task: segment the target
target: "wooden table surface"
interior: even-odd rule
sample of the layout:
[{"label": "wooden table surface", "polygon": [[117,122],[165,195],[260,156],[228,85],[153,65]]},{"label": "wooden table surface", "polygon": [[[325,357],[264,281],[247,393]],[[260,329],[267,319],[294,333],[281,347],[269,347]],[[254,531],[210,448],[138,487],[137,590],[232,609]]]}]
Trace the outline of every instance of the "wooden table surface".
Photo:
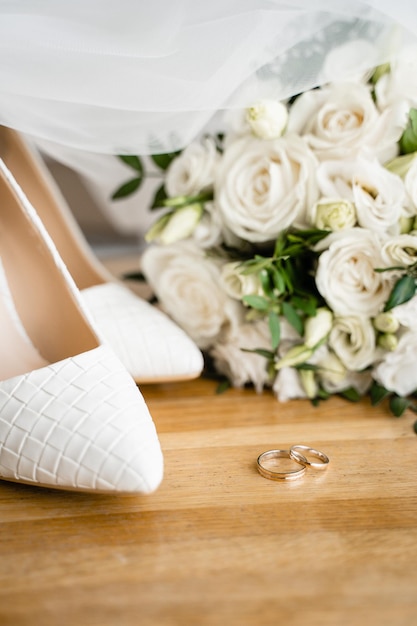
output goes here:
[{"label": "wooden table surface", "polygon": [[[149,386],[142,389],[156,423],[166,458],[165,478],[159,490],[150,496],[109,497],[57,492],[0,482],[0,626],[123,626],[294,625],[369,626],[413,626],[417,620],[417,436],[413,433],[414,414],[393,419],[384,407],[372,410],[367,403],[353,404],[335,398],[315,408],[303,400],[280,405],[268,392],[259,396],[251,390],[232,390],[216,396],[214,382],[201,379],[192,382]],[[297,442],[321,448],[331,459],[327,472],[310,472],[298,481],[274,482],[261,477],[254,464],[259,453],[274,447],[286,448]]]}]

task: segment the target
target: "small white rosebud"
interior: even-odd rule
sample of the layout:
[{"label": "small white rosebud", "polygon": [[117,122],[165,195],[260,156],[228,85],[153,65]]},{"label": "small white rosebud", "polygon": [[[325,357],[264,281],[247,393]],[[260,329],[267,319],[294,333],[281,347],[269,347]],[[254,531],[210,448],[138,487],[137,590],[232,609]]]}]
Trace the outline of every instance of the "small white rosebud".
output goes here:
[{"label": "small white rosebud", "polygon": [[354,227],[357,221],[356,210],[352,202],[342,199],[321,198],[314,206],[312,210],[312,219],[315,227],[324,230],[329,229],[333,231],[339,231],[345,229]]},{"label": "small white rosebud", "polygon": [[377,343],[379,347],[389,351],[394,351],[397,349],[398,345],[398,341],[397,336],[391,333],[387,333],[379,335]]},{"label": "small white rosebud", "polygon": [[308,370],[301,369],[299,372],[301,383],[305,391],[308,398],[312,399],[316,397],[318,390],[318,385],[316,381],[315,374],[313,370]]},{"label": "small white rosebud", "polygon": [[318,374],[321,381],[325,384],[334,385],[336,386],[343,382],[347,374],[347,369],[336,355],[332,352],[328,352],[326,356],[320,360]]},{"label": "small white rosebud", "polygon": [[375,329],[383,333],[395,333],[399,329],[400,323],[391,312],[381,312],[374,318],[373,323]]},{"label": "small white rosebud", "polygon": [[[161,244],[166,245],[185,239],[191,235],[202,217],[203,211],[203,206],[199,203],[195,203],[179,208],[169,215],[169,218],[159,234],[154,238],[158,239]],[[149,241],[149,233],[145,240]]]},{"label": "small white rosebud", "polygon": [[275,363],[275,369],[279,370],[285,367],[294,367],[303,363],[309,360],[313,354],[314,351],[310,348],[303,344],[299,344],[291,348],[280,360]]},{"label": "small white rosebud", "polygon": [[280,137],[283,133],[286,127],[288,119],[288,112],[286,106],[279,101],[264,99],[256,103],[247,109],[246,118],[254,135],[261,139],[274,139]]},{"label": "small white rosebud", "polygon": [[329,335],[333,322],[333,315],[331,311],[324,307],[317,309],[315,317],[307,317],[304,328],[304,340],[307,347],[314,349]]}]

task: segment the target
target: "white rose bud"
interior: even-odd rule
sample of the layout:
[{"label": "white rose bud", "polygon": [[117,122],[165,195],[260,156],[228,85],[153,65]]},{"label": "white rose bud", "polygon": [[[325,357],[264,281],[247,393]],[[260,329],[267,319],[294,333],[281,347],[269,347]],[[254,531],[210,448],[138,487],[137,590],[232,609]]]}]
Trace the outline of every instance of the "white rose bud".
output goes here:
[{"label": "white rose bud", "polygon": [[395,333],[399,328],[400,324],[397,318],[390,312],[383,312],[374,317],[373,324],[375,329],[383,333]]},{"label": "white rose bud", "polygon": [[280,137],[283,133],[286,127],[288,119],[288,112],[286,107],[280,101],[265,99],[259,101],[247,110],[246,118],[254,135],[261,139],[274,139]]},{"label": "white rose bud", "polygon": [[314,350],[303,344],[299,344],[289,349],[287,353],[280,360],[276,362],[275,367],[278,370],[285,367],[294,367],[303,363],[309,360],[313,356]]},{"label": "white rose bud", "polygon": [[231,297],[240,301],[244,295],[263,295],[262,287],[258,277],[256,274],[246,274],[242,273],[242,269],[239,262],[232,262],[224,264],[222,268],[220,279],[222,285],[226,293]]},{"label": "white rose bud", "polygon": [[322,382],[326,385],[337,387],[344,381],[347,374],[347,369],[335,353],[328,352],[325,357],[320,360],[318,373]]},{"label": "white rose bud", "polygon": [[398,345],[398,341],[397,336],[391,333],[387,333],[380,335],[378,338],[378,342],[379,347],[389,351],[394,351],[397,349]]},{"label": "white rose bud", "polygon": [[202,217],[203,211],[203,206],[199,203],[195,203],[179,208],[172,213],[164,216],[156,223],[154,227],[149,230],[145,237],[147,242],[157,240],[164,245],[168,245],[187,238],[191,235]]},{"label": "white rose bud", "polygon": [[323,198],[313,206],[312,213],[312,221],[316,228],[323,229],[329,229],[333,231],[337,231],[353,227],[357,221],[355,206],[352,202],[342,199]]},{"label": "white rose bud", "polygon": [[308,398],[312,399],[316,397],[318,390],[318,385],[316,381],[315,374],[313,370],[307,370],[301,369],[299,372],[301,383],[305,391]]},{"label": "white rose bud", "polygon": [[317,345],[325,339],[331,330],[333,321],[333,314],[328,308],[323,307],[318,309],[314,317],[308,317],[305,323],[304,332],[304,337],[305,345],[309,348],[315,349]]}]

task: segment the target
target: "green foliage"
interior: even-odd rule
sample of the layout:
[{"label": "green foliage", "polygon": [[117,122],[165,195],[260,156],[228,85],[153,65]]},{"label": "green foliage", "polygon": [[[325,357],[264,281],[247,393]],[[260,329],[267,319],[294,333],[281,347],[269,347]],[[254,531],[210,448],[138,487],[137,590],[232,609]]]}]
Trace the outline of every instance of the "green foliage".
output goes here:
[{"label": "green foliage", "polygon": [[114,200],[125,198],[131,195],[137,191],[140,187],[143,179],[141,177],[137,177],[130,180],[123,184],[112,194],[111,199]]},{"label": "green foliage", "polygon": [[400,139],[399,144],[401,154],[407,154],[412,153],[417,151],[417,109],[411,108],[409,112],[409,117],[408,121],[407,126]]},{"label": "green foliage", "polygon": [[180,154],[180,150],[176,152],[169,153],[163,154],[159,154],[151,155],[152,161],[163,171],[167,170],[172,161]]},{"label": "green foliage", "polygon": [[112,194],[111,199],[114,200],[125,198],[136,192],[142,184],[144,179],[144,169],[142,161],[138,156],[130,155],[119,155],[118,158],[131,169],[133,169],[136,174],[133,178],[124,183]]},{"label": "green foliage", "polygon": [[415,295],[416,291],[416,279],[412,276],[406,274],[397,280],[384,307],[384,311],[388,311],[393,308],[408,301]]}]

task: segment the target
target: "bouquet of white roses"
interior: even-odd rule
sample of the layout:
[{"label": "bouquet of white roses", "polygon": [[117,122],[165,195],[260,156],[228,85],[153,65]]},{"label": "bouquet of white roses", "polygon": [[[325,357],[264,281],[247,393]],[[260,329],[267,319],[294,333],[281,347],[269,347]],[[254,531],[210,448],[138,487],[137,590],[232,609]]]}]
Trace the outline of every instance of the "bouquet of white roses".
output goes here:
[{"label": "bouquet of white roses", "polygon": [[417,132],[417,89],[405,64],[383,68],[348,83],[330,84],[304,93],[287,102],[261,101],[232,119],[225,134],[205,137],[175,155],[156,156],[154,161],[167,170],[153,205],[167,209],[146,235],[151,244],[143,254],[142,269],[162,307],[180,325],[210,358],[216,371],[237,387],[252,383],[258,392],[269,386],[280,401],[307,397],[316,401],[337,393],[353,400],[369,393],[374,404],[388,397],[392,412],[398,416],[408,407],[414,409],[413,396],[417,389]]}]

